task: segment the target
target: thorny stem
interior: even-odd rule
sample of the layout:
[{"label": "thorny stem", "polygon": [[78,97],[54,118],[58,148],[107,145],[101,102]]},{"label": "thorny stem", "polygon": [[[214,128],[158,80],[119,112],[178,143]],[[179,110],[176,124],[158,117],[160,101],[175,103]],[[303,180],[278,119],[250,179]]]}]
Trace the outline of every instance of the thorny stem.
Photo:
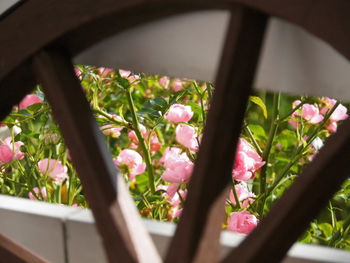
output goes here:
[{"label": "thorny stem", "polygon": [[323,120],[318,126],[312,133],[308,139],[306,141],[306,145],[304,146],[303,144],[298,147],[291,162],[288,163],[282,170],[275,180],[273,185],[264,193],[260,194],[263,200],[262,201],[264,204],[267,198],[273,191],[284,177],[292,166],[304,155],[304,151],[310,146],[313,141],[317,136],[318,133],[324,126],[329,119],[340,103],[341,102],[337,102],[330,111],[328,111]]},{"label": "thorny stem", "polygon": [[143,153],[146,165],[147,172],[149,181],[149,185],[152,193],[156,192],[155,191],[155,186],[153,170],[149,148],[148,148],[144,139],[141,133],[139,124],[138,119],[136,115],[134,103],[132,97],[130,88],[126,90],[129,107],[131,112],[132,117],[133,127],[139,142],[140,147]]},{"label": "thorny stem", "polygon": [[238,206],[241,210],[242,206],[239,199],[235,186],[235,182],[232,187],[232,191],[236,202],[236,206]]},{"label": "thorny stem", "polygon": [[205,112],[203,99],[203,95],[200,91],[198,85],[196,81],[193,81],[193,85],[200,99],[201,109],[202,117],[204,125],[205,125],[206,121],[206,116]]},{"label": "thorny stem", "polygon": [[[273,110],[270,129],[269,132],[268,140],[265,148],[262,154],[262,158],[265,162],[265,165],[261,168],[260,177],[260,194],[264,194],[266,191],[266,177],[267,167],[271,150],[272,144],[278,128],[279,123],[274,121],[279,118],[280,93],[275,93],[273,99]],[[265,202],[265,199],[263,199],[259,207],[259,214],[262,214]]]}]

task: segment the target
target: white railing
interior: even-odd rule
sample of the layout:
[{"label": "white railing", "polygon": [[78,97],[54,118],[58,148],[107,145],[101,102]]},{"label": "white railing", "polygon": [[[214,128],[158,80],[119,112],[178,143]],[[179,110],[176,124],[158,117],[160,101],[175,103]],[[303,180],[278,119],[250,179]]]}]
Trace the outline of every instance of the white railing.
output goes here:
[{"label": "white railing", "polygon": [[[63,263],[102,263],[107,262],[104,253],[100,238],[95,228],[93,216],[89,210],[57,205],[25,199],[0,195],[0,233],[4,233],[18,242],[38,253],[52,262]],[[312,245],[296,244],[291,248],[283,263],[318,263],[324,262],[350,263],[350,252],[340,250]],[[176,225],[170,223],[160,222],[149,220],[143,220],[146,227],[153,239],[160,254],[164,256],[170,240],[174,232]],[[223,256],[233,247],[237,246],[244,236],[223,231],[221,236],[222,252]]]}]

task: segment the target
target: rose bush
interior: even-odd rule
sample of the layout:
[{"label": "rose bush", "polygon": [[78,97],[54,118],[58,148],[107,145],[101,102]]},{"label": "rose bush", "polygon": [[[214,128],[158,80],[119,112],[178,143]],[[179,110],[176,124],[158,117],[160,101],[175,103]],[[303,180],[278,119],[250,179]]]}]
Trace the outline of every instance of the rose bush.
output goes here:
[{"label": "rose bush", "polygon": [[[142,216],[159,220],[178,222],[187,194],[187,189],[198,152],[214,87],[209,83],[202,83],[185,79],[172,79],[166,76],[147,76],[123,70],[77,66],[75,71],[93,111],[99,126],[113,157],[113,161],[123,175],[138,208]],[[225,228],[230,231],[246,234],[253,230],[272,205],[284,192],[301,172],[304,166],[313,159],[328,137],[337,130],[337,126],[348,117],[347,106],[327,97],[320,98],[291,96],[261,92],[250,98],[231,173],[232,186],[227,195]],[[10,136],[0,137],[0,185],[1,193],[54,203],[64,204],[73,206],[88,207],[80,181],[71,163],[69,152],[65,146],[59,130],[52,118],[50,109],[39,86],[33,93],[26,96],[6,119],[0,123],[1,130],[7,127]],[[315,243],[350,249],[350,200],[350,180],[347,180],[339,191],[300,239],[301,242]]]}]

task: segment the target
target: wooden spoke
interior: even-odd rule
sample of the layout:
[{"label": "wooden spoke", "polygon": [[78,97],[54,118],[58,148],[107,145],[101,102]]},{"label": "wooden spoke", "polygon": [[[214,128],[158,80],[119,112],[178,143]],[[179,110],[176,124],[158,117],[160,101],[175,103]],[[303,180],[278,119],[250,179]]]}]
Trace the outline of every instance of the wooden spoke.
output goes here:
[{"label": "wooden spoke", "polygon": [[214,94],[200,149],[189,187],[189,191],[184,210],[168,253],[166,262],[218,262],[219,248],[219,236],[224,217],[224,201],[227,195],[226,191],[223,191],[230,181],[236,144],[240,131],[248,97],[250,93],[255,70],[264,33],[267,17],[260,13],[250,10],[236,7],[233,11],[228,29],[226,42],[222,54],[221,62],[217,76]]},{"label": "wooden spoke", "polygon": [[29,63],[25,63],[14,72],[10,74],[0,82],[0,93],[1,91],[0,100],[0,120],[3,120],[11,111],[14,105],[17,103],[28,93],[35,87],[35,82],[32,76],[32,72]]},{"label": "wooden spoke", "polygon": [[306,228],[311,220],[317,215],[340,186],[343,181],[349,176],[350,170],[349,162],[350,158],[350,120],[346,120],[337,133],[330,137],[324,146],[313,161],[306,167],[304,172],[300,175],[292,186],[273,207],[266,217],[262,221],[254,231],[245,239],[241,245],[231,252],[223,262],[225,263],[234,262],[270,262],[268,263],[280,262],[290,247],[302,233]]},{"label": "wooden spoke", "polygon": [[105,248],[110,262],[160,262],[160,258],[148,234],[144,228],[127,190],[123,189],[123,181],[118,179],[118,192],[115,188],[117,173],[110,154],[107,150],[105,143],[93,117],[88,103],[84,96],[81,86],[75,75],[73,67],[69,59],[60,52],[51,50],[52,51],[42,51],[33,58],[33,66],[40,82],[43,86],[45,93],[53,111],[54,116],[59,125],[66,143],[70,151],[73,163],[82,182],[85,194],[93,211],[97,226],[103,239]]},{"label": "wooden spoke", "polygon": [[1,262],[12,263],[46,263],[49,262],[39,256],[23,247],[4,235],[0,234],[0,260]]}]

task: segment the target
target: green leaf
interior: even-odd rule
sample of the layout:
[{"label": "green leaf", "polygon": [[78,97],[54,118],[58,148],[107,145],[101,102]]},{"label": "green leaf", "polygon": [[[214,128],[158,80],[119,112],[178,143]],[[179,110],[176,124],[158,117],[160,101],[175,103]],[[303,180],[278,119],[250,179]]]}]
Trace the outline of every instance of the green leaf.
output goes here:
[{"label": "green leaf", "polygon": [[150,99],[149,102],[153,107],[155,110],[159,110],[161,111],[168,107],[168,104],[166,100],[161,97],[157,97],[157,98]]},{"label": "green leaf", "polygon": [[259,138],[261,140],[266,140],[266,138],[267,136],[265,131],[263,127],[259,125],[250,124],[249,126],[248,126],[251,131],[255,137]]},{"label": "green leaf", "polygon": [[255,104],[259,106],[262,109],[264,117],[265,117],[266,120],[267,118],[267,111],[266,106],[260,97],[254,96],[250,96],[250,101]]},{"label": "green leaf", "polygon": [[174,94],[170,96],[169,100],[169,104],[171,105],[176,103],[184,96],[188,93],[188,90],[186,89],[184,90],[179,91]]},{"label": "green leaf", "polygon": [[308,231],[304,232],[304,234],[299,238],[299,242],[306,243],[311,243],[312,239],[312,236],[309,231]]},{"label": "green leaf", "polygon": [[333,231],[333,227],[330,224],[326,223],[320,223],[322,224],[318,224],[318,228],[322,231],[325,237],[328,238],[332,235]]},{"label": "green leaf", "polygon": [[202,111],[200,105],[199,105],[196,103],[192,101],[191,101],[187,103],[190,107],[191,105],[191,109],[194,113],[197,118],[199,118],[199,121],[202,121]]}]

